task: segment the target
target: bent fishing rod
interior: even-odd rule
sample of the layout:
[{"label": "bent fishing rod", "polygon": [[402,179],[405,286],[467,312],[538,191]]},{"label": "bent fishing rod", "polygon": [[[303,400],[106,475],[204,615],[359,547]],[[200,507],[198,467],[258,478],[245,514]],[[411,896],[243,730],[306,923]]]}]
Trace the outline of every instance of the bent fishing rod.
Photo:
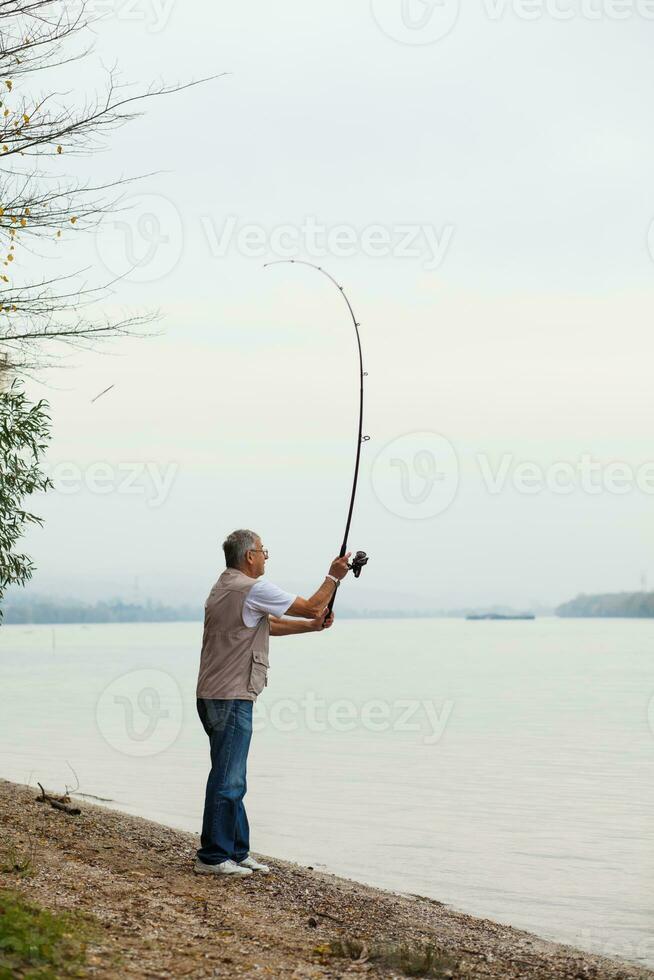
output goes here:
[{"label": "bent fishing rod", "polygon": [[[343,540],[340,551],[339,557],[343,557],[346,553],[358,482],[362,445],[369,440],[369,436],[363,434],[364,377],[368,375],[364,370],[362,349],[359,331],[360,324],[357,319],[349,299],[343,288],[331,274],[321,267],[303,260],[287,259],[266,263],[264,267],[282,264],[298,264],[307,266],[319,272],[332,282],[341,294],[347,306],[354,325],[358,351],[360,375],[359,415],[355,465],[352,489]],[[348,566],[352,570],[355,577],[359,578],[362,570],[369,560],[367,554],[363,551],[357,551],[353,560]],[[340,582],[336,582],[327,610],[325,621],[332,612]]]}]

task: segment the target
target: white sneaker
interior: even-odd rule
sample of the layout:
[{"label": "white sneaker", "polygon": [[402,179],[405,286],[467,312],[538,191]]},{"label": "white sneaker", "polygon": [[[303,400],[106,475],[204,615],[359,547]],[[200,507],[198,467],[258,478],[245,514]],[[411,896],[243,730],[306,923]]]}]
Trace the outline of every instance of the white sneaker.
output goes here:
[{"label": "white sneaker", "polygon": [[252,871],[256,871],[265,874],[270,873],[270,867],[255,860],[252,856],[248,856],[243,861],[239,862],[238,866],[244,869],[249,869]]},{"label": "white sneaker", "polygon": [[195,863],[194,870],[196,874],[246,876],[252,874],[252,870],[246,866],[240,866],[231,860],[227,860],[218,864],[212,865],[204,863],[198,858]]}]

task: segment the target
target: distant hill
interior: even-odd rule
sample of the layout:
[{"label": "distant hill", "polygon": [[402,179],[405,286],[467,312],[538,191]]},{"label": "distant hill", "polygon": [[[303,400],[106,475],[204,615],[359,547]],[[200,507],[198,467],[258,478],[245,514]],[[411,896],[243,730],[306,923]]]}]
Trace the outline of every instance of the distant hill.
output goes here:
[{"label": "distant hill", "polygon": [[638,592],[632,593],[626,593],[595,595],[582,595],[558,607],[556,614],[561,617],[584,617],[647,618],[654,617],[654,592]]}]

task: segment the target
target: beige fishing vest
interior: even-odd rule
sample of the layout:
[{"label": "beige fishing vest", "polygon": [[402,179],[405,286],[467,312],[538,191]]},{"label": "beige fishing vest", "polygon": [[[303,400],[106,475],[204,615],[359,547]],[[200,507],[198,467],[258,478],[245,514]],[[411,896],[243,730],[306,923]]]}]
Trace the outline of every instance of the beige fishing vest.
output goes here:
[{"label": "beige fishing vest", "polygon": [[256,580],[235,569],[227,568],[212,588],[205,605],[204,631],[197,691],[197,698],[255,700],[267,683],[268,657],[270,628],[268,618],[265,614],[256,627],[245,627],[242,616],[243,605]]}]

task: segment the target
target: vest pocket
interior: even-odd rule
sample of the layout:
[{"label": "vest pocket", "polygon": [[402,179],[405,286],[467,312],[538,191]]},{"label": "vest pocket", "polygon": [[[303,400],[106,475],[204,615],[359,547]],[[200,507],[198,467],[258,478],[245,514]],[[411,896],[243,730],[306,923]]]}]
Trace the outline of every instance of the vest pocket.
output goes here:
[{"label": "vest pocket", "polygon": [[258,696],[267,684],[267,679],[268,659],[266,653],[262,651],[253,651],[252,656],[252,662],[248,690]]}]

